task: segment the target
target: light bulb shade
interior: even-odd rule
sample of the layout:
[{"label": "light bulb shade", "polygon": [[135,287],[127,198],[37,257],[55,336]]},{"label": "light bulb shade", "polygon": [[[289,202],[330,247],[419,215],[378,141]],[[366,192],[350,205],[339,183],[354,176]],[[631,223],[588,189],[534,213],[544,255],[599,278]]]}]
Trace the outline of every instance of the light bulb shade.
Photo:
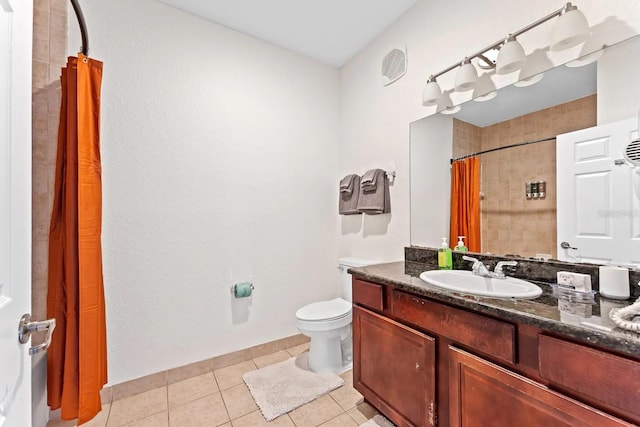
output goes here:
[{"label": "light bulb shade", "polygon": [[539,82],[543,79],[544,75],[544,73],[539,73],[529,77],[523,78],[514,84],[514,86],[519,87],[525,87],[533,85]]},{"label": "light bulb shade", "polygon": [[571,48],[584,42],[588,39],[590,31],[587,21],[583,13],[577,9],[573,9],[562,14],[554,25],[551,32],[550,51],[559,51]]},{"label": "light bulb shade", "polygon": [[565,65],[572,68],[585,66],[599,60],[603,56],[603,51],[602,49],[587,55],[581,57],[575,60],[566,63]]},{"label": "light bulb shade", "polygon": [[464,62],[461,66],[458,71],[455,78],[455,90],[459,92],[467,91],[473,89],[478,79],[478,75],[476,70],[472,63],[468,62]]},{"label": "light bulb shade", "polygon": [[491,77],[488,73],[484,73],[479,77],[474,89],[473,96],[473,100],[478,102],[482,102],[487,101],[496,97],[497,95],[496,86]]},{"label": "light bulb shade", "polygon": [[442,91],[438,83],[434,80],[427,83],[423,91],[422,98],[422,106],[430,106],[437,105],[442,95]]},{"label": "light bulb shade", "polygon": [[497,91],[493,90],[495,91],[492,91],[483,95],[478,96],[473,99],[476,102],[485,102],[495,98],[497,95]]},{"label": "light bulb shade", "polygon": [[440,111],[441,114],[450,115],[454,114],[460,111],[461,109],[462,108],[458,105],[454,106],[449,106]]},{"label": "light bulb shade", "polygon": [[514,37],[505,43],[500,49],[497,60],[496,70],[496,74],[502,75],[511,73],[520,70],[526,61],[526,56],[522,46]]}]

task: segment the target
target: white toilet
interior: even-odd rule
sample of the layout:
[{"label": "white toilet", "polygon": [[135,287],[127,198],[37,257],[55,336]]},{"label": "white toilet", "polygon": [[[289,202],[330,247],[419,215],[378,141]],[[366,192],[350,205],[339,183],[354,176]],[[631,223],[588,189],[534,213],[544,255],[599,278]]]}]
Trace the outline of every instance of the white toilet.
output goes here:
[{"label": "white toilet", "polygon": [[339,272],[342,297],[331,300],[312,303],[302,307],[296,313],[296,324],[301,333],[310,338],[309,367],[313,372],[329,372],[340,373],[352,368],[352,336],[351,332],[352,314],[352,293],[351,276],[346,270],[351,267],[360,267],[377,263],[373,261],[356,258],[339,258]]}]

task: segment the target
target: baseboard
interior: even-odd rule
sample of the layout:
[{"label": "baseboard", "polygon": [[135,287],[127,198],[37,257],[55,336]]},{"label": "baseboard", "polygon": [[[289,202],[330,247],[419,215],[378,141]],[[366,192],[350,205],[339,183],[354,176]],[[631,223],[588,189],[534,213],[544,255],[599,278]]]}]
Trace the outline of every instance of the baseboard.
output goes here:
[{"label": "baseboard", "polygon": [[291,336],[265,343],[234,352],[218,356],[145,376],[104,388],[101,393],[102,403],[105,404],[160,387],[172,384],[176,382],[239,363],[309,342],[309,338],[301,334]]}]

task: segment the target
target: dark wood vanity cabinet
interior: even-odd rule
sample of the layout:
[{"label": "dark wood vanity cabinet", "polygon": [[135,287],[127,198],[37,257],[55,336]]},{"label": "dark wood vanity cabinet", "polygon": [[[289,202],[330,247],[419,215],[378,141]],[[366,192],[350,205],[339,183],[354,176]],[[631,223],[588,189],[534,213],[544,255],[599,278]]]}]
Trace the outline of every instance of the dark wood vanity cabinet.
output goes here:
[{"label": "dark wood vanity cabinet", "polygon": [[390,416],[399,427],[434,425],[436,388],[435,377],[435,339],[373,312],[356,306],[353,310],[354,362],[354,385],[365,397],[369,402]]},{"label": "dark wood vanity cabinet", "polygon": [[631,425],[552,390],[543,385],[455,347],[449,347],[449,422],[451,426],[492,426],[496,427],[527,426],[544,426],[565,427],[586,426],[599,427]]},{"label": "dark wood vanity cabinet", "polygon": [[[630,426],[640,424],[640,362],[550,336],[531,326],[515,324],[381,285],[354,278],[353,285],[354,386],[368,401],[400,427],[447,426]],[[599,366],[605,369],[595,373]]]}]

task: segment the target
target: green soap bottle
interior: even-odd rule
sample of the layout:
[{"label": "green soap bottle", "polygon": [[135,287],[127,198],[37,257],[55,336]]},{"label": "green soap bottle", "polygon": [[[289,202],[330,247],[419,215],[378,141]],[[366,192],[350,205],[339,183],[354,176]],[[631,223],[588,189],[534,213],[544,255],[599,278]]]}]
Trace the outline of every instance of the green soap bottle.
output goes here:
[{"label": "green soap bottle", "polygon": [[438,269],[451,270],[452,268],[452,253],[447,241],[446,237],[442,238],[442,242],[441,246],[438,250]]},{"label": "green soap bottle", "polygon": [[464,245],[464,241],[462,240],[466,237],[464,236],[458,236],[458,242],[455,248],[454,249],[455,251],[466,252],[468,251],[468,248]]}]

